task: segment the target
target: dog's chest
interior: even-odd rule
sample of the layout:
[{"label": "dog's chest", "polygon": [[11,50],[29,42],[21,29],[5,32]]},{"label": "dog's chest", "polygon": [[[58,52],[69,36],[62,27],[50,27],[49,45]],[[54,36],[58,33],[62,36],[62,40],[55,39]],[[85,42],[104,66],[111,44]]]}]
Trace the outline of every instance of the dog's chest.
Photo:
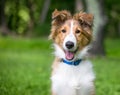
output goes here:
[{"label": "dog's chest", "polygon": [[[55,69],[55,74],[52,77],[51,79],[52,79],[52,83],[53,83],[53,89],[55,89],[56,91],[60,91],[61,93],[60,88],[62,88],[62,89],[66,89],[67,92],[67,89],[69,89],[69,91],[68,92],[70,92],[70,89],[71,89],[71,92],[73,89],[80,89],[81,87],[85,83],[85,84],[90,82],[94,80],[94,74],[93,75],[92,66],[91,63],[87,61],[83,62],[80,63],[80,65],[77,66],[71,66],[71,65],[68,65],[64,63],[60,63],[60,65],[58,66],[58,68]],[[59,89],[57,89],[58,87]],[[73,93],[72,91],[71,93]],[[67,86],[67,89],[66,89]]]}]

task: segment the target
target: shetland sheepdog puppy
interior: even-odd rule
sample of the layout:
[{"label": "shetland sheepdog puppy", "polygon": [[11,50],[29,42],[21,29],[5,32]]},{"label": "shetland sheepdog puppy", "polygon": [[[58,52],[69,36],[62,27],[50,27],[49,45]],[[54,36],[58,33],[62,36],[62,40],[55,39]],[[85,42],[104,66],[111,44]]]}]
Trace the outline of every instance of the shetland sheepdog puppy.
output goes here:
[{"label": "shetland sheepdog puppy", "polygon": [[93,16],[92,14],[88,14],[84,12],[80,12],[73,15],[68,11],[66,10],[59,11],[56,9],[52,14],[52,19],[51,32],[49,38],[53,40],[53,45],[55,49],[54,55],[55,53],[55,59],[52,66],[52,73],[51,77],[52,83],[52,95],[95,95],[95,91],[94,82],[95,76],[93,71],[91,62],[89,61],[85,58],[88,47],[92,39],[92,32],[93,20]]}]

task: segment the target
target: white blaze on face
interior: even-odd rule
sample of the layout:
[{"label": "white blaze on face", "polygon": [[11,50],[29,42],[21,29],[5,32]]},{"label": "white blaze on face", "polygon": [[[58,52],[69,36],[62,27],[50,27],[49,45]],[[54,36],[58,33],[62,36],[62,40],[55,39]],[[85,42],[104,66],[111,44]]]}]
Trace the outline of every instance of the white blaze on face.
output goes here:
[{"label": "white blaze on face", "polygon": [[66,50],[68,50],[66,47],[66,42],[70,41],[74,43],[74,47],[71,49],[69,50],[74,51],[75,51],[77,47],[76,46],[76,40],[75,36],[73,32],[75,31],[73,31],[74,25],[74,21],[72,19],[70,22],[70,26],[69,29],[70,27],[69,33],[64,40],[63,44],[63,48]]}]

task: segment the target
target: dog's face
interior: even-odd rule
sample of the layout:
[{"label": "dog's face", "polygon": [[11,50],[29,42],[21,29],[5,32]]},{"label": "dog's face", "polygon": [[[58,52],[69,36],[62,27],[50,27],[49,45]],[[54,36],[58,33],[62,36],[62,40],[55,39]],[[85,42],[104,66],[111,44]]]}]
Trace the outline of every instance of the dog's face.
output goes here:
[{"label": "dog's face", "polygon": [[50,38],[54,40],[55,44],[57,44],[61,49],[64,53],[65,56],[64,57],[68,60],[73,60],[79,51],[80,51],[91,42],[92,36],[92,31],[93,19],[93,15],[84,13],[82,12],[76,14],[72,16],[69,12],[65,10],[63,11],[59,11],[55,10],[52,15],[52,26],[51,31]]}]

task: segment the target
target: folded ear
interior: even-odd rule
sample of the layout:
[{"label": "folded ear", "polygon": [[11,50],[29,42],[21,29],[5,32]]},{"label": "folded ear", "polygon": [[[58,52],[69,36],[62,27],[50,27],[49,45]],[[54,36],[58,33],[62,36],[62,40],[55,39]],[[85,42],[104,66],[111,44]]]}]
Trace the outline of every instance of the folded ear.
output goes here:
[{"label": "folded ear", "polygon": [[52,14],[52,24],[57,25],[59,25],[63,23],[68,19],[72,18],[71,13],[65,10],[59,11],[56,9],[55,10]]},{"label": "folded ear", "polygon": [[73,18],[79,21],[80,25],[84,27],[82,28],[90,27],[90,29],[93,25],[93,18],[94,18],[92,14],[88,14],[84,12],[80,12],[80,13],[75,14]]}]

